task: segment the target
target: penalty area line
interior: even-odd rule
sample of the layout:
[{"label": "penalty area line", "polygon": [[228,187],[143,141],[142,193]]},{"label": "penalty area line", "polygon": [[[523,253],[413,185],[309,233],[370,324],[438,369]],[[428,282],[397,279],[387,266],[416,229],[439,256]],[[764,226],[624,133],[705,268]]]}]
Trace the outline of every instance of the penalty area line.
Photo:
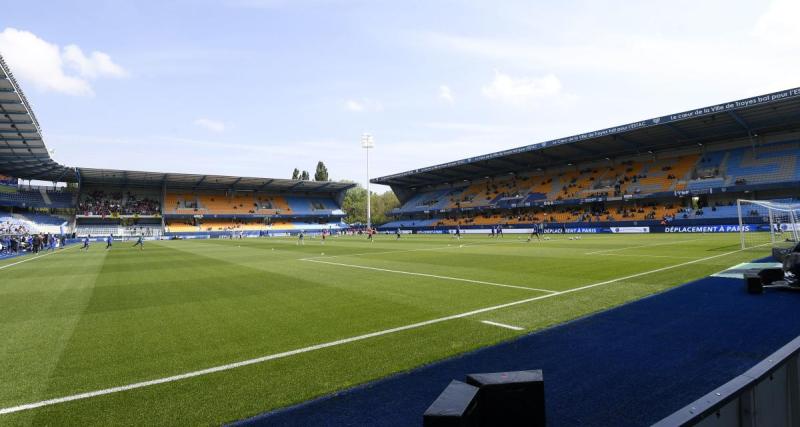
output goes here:
[{"label": "penalty area line", "polygon": [[508,329],[516,331],[520,331],[524,330],[524,328],[516,326],[509,325],[497,322],[495,322],[487,320],[482,320],[481,323]]},{"label": "penalty area line", "polygon": [[166,377],[61,397],[34,402],[11,407],[0,408],[0,415],[9,414],[62,403],[122,392],[206,375],[292,356],[382,336],[467,317],[511,307],[610,284],[689,265],[698,263],[744,251],[745,249],[732,251],[660,268],[566,290],[538,296],[443,317],[342,339],[256,358]]}]

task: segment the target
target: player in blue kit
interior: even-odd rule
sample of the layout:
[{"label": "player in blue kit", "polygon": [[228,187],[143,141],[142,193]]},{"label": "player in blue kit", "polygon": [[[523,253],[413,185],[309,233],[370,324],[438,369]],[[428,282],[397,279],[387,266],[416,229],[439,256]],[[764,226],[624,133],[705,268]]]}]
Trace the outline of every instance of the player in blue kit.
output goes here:
[{"label": "player in blue kit", "polygon": [[535,236],[537,240],[541,240],[541,238],[540,233],[541,235],[540,225],[534,222],[531,234],[527,240],[527,242],[530,242],[533,238]]}]

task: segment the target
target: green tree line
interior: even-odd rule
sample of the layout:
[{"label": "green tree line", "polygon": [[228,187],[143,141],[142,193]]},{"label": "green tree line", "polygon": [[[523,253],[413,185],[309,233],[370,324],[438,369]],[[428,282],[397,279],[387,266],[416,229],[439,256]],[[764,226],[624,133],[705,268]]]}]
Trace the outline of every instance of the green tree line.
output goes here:
[{"label": "green tree line", "polygon": [[[352,224],[357,223],[366,224],[366,202],[367,190],[359,184],[357,186],[350,189],[346,192],[342,205],[342,210],[346,213],[345,222]],[[389,213],[392,209],[399,207],[400,203],[395,194],[390,190],[380,194],[373,191],[371,195],[371,217],[373,225],[379,225],[387,222],[391,220]]]},{"label": "green tree line", "polygon": [[[315,172],[314,177],[314,181],[328,181],[329,177],[327,168],[323,161],[318,161]],[[308,171],[304,170],[300,171],[298,168],[294,168],[291,178],[293,180],[302,180],[306,181],[310,180],[310,175]]]}]

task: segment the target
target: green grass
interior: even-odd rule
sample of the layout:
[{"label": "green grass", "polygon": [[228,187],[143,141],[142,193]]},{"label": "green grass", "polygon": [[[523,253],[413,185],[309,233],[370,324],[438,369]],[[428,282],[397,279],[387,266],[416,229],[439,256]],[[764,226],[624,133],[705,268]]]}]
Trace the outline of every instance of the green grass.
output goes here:
[{"label": "green grass", "polygon": [[[220,424],[298,402],[498,342],[630,301],[767,254],[767,250],[738,252],[738,235],[662,235],[595,235],[572,241],[560,235],[548,241],[526,243],[513,234],[497,240],[472,235],[458,241],[445,236],[405,236],[399,241],[383,235],[371,244],[358,237],[333,237],[324,245],[310,238],[303,247],[290,238],[148,242],[144,251],[130,248],[131,243],[117,243],[111,252],[96,242],[87,254],[75,248],[0,269],[0,409],[190,372],[545,295],[546,292],[401,273],[411,272],[560,292],[631,275],[636,277],[499,309],[197,377],[2,415],[1,425]],[[485,324],[480,320],[490,320],[525,328],[520,332]],[[388,272],[312,262],[307,259],[392,270]],[[649,274],[638,274],[709,257],[713,258]],[[0,266],[18,262],[19,258],[0,262]]]}]

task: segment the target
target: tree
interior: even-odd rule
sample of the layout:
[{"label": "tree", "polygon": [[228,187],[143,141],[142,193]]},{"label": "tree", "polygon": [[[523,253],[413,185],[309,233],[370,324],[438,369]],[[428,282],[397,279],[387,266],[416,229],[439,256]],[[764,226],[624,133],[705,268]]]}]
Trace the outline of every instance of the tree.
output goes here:
[{"label": "tree", "polygon": [[298,180],[300,177],[300,171],[296,168],[294,168],[291,179],[294,180]]},{"label": "tree", "polygon": [[[366,224],[366,202],[367,192],[362,186],[358,185],[347,191],[343,199],[342,206],[342,210],[346,213],[345,222]],[[371,193],[371,219],[373,225],[380,225],[390,220],[390,211],[399,206],[399,202],[395,194],[391,190],[381,194]]]},{"label": "tree", "polygon": [[373,193],[371,196],[371,222],[375,225],[380,225],[390,221],[391,220],[390,213],[392,209],[399,207],[400,203],[395,194],[390,190],[381,194]]},{"label": "tree", "polygon": [[342,204],[342,210],[346,213],[345,222],[353,224],[354,223],[366,223],[366,190],[359,185],[346,191]]},{"label": "tree", "polygon": [[303,170],[300,176],[300,179],[306,181],[310,180],[310,176],[308,172],[309,171]]},{"label": "tree", "polygon": [[316,167],[316,170],[314,178],[315,181],[328,181],[328,172],[327,168],[323,162],[319,161]]}]

